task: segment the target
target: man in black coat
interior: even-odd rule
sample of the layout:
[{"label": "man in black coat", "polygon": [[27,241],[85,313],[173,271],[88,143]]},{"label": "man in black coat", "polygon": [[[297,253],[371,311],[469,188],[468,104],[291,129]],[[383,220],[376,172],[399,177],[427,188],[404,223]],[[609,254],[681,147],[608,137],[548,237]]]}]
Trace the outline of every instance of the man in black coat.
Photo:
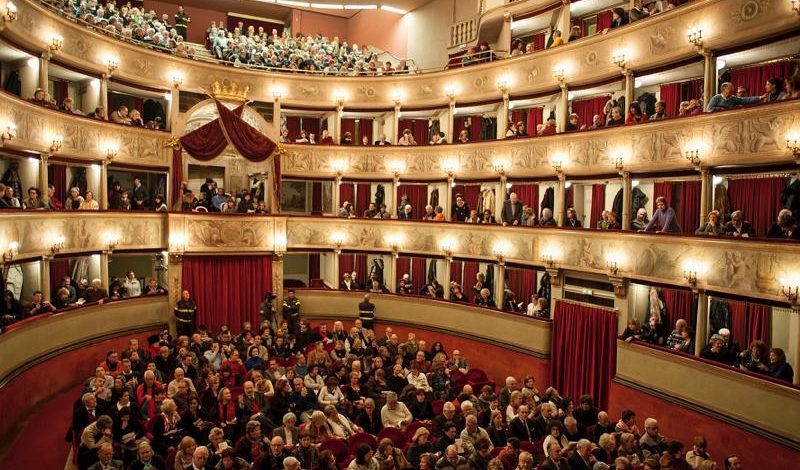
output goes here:
[{"label": "man in black coat", "polygon": [[515,437],[521,441],[535,441],[537,437],[537,430],[535,421],[530,419],[528,406],[522,404],[519,408],[517,416],[510,421],[509,426],[509,437]]},{"label": "man in black coat", "polygon": [[275,436],[270,442],[270,448],[268,453],[264,454],[258,467],[258,470],[283,470],[283,461],[291,455],[284,447],[284,442],[282,438]]},{"label": "man in black coat", "polygon": [[509,199],[504,202],[501,214],[502,226],[512,225],[522,225],[523,205],[521,201],[519,201],[517,194],[513,192],[509,194]]}]

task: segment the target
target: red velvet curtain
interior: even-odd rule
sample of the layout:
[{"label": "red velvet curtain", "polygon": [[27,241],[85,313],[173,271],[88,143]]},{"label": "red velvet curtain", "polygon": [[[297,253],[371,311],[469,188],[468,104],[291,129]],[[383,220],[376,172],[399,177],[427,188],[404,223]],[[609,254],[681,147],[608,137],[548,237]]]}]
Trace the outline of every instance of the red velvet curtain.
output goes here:
[{"label": "red velvet curtain", "polygon": [[607,409],[611,379],[615,373],[616,355],[617,319],[614,311],[571,302],[560,299],[556,304],[552,330],[551,367],[551,383],[561,392],[562,396],[577,397],[586,394],[591,395],[600,409]]},{"label": "red velvet curtain", "polygon": [[666,201],[668,206],[672,205],[672,182],[656,182],[654,185],[654,194],[653,198],[654,210],[655,212],[655,200],[659,197],[664,197]]},{"label": "red velvet curtain", "polygon": [[515,109],[511,111],[511,122],[516,123],[521,121],[525,122],[525,116],[526,110],[520,109]]},{"label": "red velvet curtain", "polygon": [[770,326],[769,322],[770,312],[770,307],[764,305],[730,300],[728,302],[731,313],[731,334],[735,342],[739,344],[745,350],[753,340],[760,340],[769,344],[769,334]]},{"label": "red velvet curtain", "polygon": [[529,136],[535,136],[537,133],[537,129],[539,125],[543,124],[544,121],[543,116],[543,108],[539,107],[535,107],[527,109],[526,124],[526,131]]},{"label": "red velvet curtain", "polygon": [[347,118],[345,119],[341,119],[341,130],[338,143],[343,143],[343,139],[346,132],[350,133],[353,140],[354,144],[360,144],[360,140],[359,142],[356,135],[356,119]]},{"label": "red velvet curtain", "polygon": [[476,276],[480,269],[480,265],[478,262],[470,261],[463,263],[463,275],[462,288],[464,292],[470,300],[474,300],[475,294],[472,289],[476,282]]},{"label": "red velvet curtain", "polygon": [[229,324],[235,331],[243,321],[251,321],[254,325],[259,323],[258,308],[263,299],[265,292],[272,291],[272,257],[268,255],[258,255],[253,254],[242,256],[227,255],[221,256],[184,256],[182,266],[182,289],[189,291],[197,304],[197,325],[206,325],[210,331],[217,331],[222,323]]},{"label": "red velvet curtain", "polygon": [[345,202],[355,203],[355,183],[350,183],[342,182],[339,186],[339,195],[340,207]]},{"label": "red velvet curtain", "polygon": [[371,185],[368,183],[359,183],[356,187],[356,205],[357,215],[362,216],[364,211],[368,210],[371,199]]},{"label": "red velvet curtain", "polygon": [[521,184],[515,184],[510,188],[509,193],[514,192],[518,195],[519,200],[526,206],[532,207],[534,209],[534,213],[538,215],[539,211],[539,185],[535,183]]},{"label": "red velvet curtain", "polygon": [[512,268],[506,268],[507,278],[507,282],[508,288],[512,290],[516,295],[517,303],[523,303],[523,309],[525,309],[530,301],[531,295],[537,291],[537,271],[532,269]]},{"label": "red velvet curtain", "polygon": [[341,254],[339,257],[339,277],[338,282],[341,282],[344,274],[353,272],[354,270],[357,274],[357,282],[363,285],[367,278],[367,254]]},{"label": "red velvet curtain", "polygon": [[731,70],[730,74],[731,80],[735,87],[744,86],[747,88],[749,96],[758,96],[764,93],[765,84],[768,79],[773,77],[788,78],[792,73],[794,66],[794,61],[781,61],[772,63]]},{"label": "red velvet curtain", "polygon": [[404,130],[407,129],[411,130],[417,145],[429,145],[428,130],[428,119],[400,119],[398,122],[398,138],[402,137]]},{"label": "red velvet curtain", "polygon": [[398,205],[401,200],[403,195],[407,195],[409,202],[413,209],[413,218],[419,220],[423,218],[428,200],[428,188],[426,184],[401,184],[397,186],[397,199]]},{"label": "red velvet curtain", "polygon": [[363,136],[366,136],[370,145],[373,143],[373,119],[365,118],[360,118],[359,124],[358,137],[356,141],[358,145],[361,145]]},{"label": "red velvet curtain", "polygon": [[685,181],[681,183],[680,194],[680,207],[677,214],[678,220],[682,229],[685,234],[693,234],[699,225],[700,215],[701,181]]},{"label": "red velvet curtain", "polygon": [[540,33],[535,35],[532,37],[533,48],[535,52],[536,51],[541,50],[545,48],[546,40],[546,34],[544,33]]},{"label": "red velvet curtain", "polygon": [[415,290],[415,295],[427,282],[427,259],[414,257],[411,262],[411,279],[414,284]]},{"label": "red velvet curtain", "polygon": [[450,281],[455,282],[462,286],[463,291],[463,267],[464,263],[460,261],[451,261],[451,270]]},{"label": "red velvet curtain", "polygon": [[307,135],[314,134],[315,136],[315,140],[318,144],[319,142],[322,128],[320,119],[316,117],[301,117],[300,122],[301,128],[306,131]]},{"label": "red velvet curtain", "polygon": [[478,204],[478,199],[480,194],[481,186],[480,184],[467,184],[463,185],[457,185],[451,188],[451,200],[455,203],[456,194],[461,194],[469,209],[476,209]]},{"label": "red velvet curtain", "polygon": [[[218,156],[227,147],[228,143],[224,133],[220,119],[216,119],[187,134],[180,138],[180,142],[184,149],[194,158],[203,161],[209,161]],[[232,112],[238,116],[241,116],[244,106],[242,105]]]},{"label": "red velvet curtain", "polygon": [[313,215],[323,215],[323,190],[321,182],[312,182],[312,187],[311,196],[312,194],[311,213]]},{"label": "red velvet curtain", "polygon": [[179,145],[177,148],[173,148],[171,170],[171,181],[172,185],[170,202],[173,209],[180,211],[182,207],[182,197],[183,193],[182,189],[183,177],[183,170],[182,149]]},{"label": "red velvet curtain", "polygon": [[573,186],[570,186],[570,187],[566,189],[565,194],[566,194],[565,199],[565,207],[568,208],[574,208],[574,191]]},{"label": "red velvet curtain", "polygon": [[309,286],[312,287],[314,283],[313,280],[320,279],[320,269],[321,265],[319,253],[312,253],[308,255],[308,264],[309,282]]},{"label": "red velvet curtain", "polygon": [[224,106],[221,102],[217,101],[216,103],[219,116],[219,121],[222,125],[222,129],[226,138],[244,158],[252,162],[262,162],[271,156],[277,145],[273,141],[256,129],[241,119],[241,111],[237,114]]},{"label": "red velvet curtain", "polygon": [[293,143],[300,137],[301,125],[301,121],[300,117],[296,116],[287,116],[286,121],[286,127],[288,131],[288,137],[289,141]]},{"label": "red velvet curtain", "polygon": [[687,101],[693,99],[703,99],[703,79],[701,78],[687,81],[681,83],[681,101]]},{"label": "red velvet curtain", "polygon": [[604,109],[609,97],[606,95],[590,98],[572,101],[571,106],[572,113],[578,115],[579,126],[592,126],[593,115],[600,115],[603,119],[603,123],[605,123]]},{"label": "red velvet curtain", "polygon": [[58,297],[58,291],[62,286],[62,278],[65,276],[70,274],[70,264],[68,259],[54,259],[49,263],[50,271],[50,282],[51,298],[46,300],[51,300]]},{"label": "red velvet curtain", "polygon": [[666,115],[669,117],[674,117],[678,115],[679,106],[681,99],[681,83],[672,83],[668,84],[660,85],[660,90],[659,99],[665,103],[666,107]]},{"label": "red velvet curtain", "polygon": [[596,26],[596,32],[602,32],[605,28],[610,28],[613,19],[612,10],[607,10],[602,12],[597,15]]},{"label": "red velvet curtain", "polygon": [[[396,273],[396,278],[398,282],[402,278],[405,273],[411,275],[411,258],[409,257],[401,256],[395,259]],[[392,286],[393,290],[397,286]]]},{"label": "red velvet curtain", "polygon": [[48,183],[53,185],[55,189],[55,195],[62,204],[67,196],[67,185],[66,174],[67,166],[59,164],[52,163],[48,165]]},{"label": "red velvet curtain", "polygon": [[605,184],[593,184],[592,189],[591,210],[589,223],[587,228],[596,228],[598,222],[602,220],[602,213],[605,209]]},{"label": "red velvet curtain", "polygon": [[757,236],[763,237],[775,219],[782,206],[780,201],[781,195],[787,185],[787,179],[783,177],[728,179],[728,195],[732,210],[740,210],[744,212],[745,218],[751,222]]},{"label": "red velvet curtain", "polygon": [[665,305],[666,315],[666,323],[669,328],[673,327],[678,319],[683,319],[694,328],[696,316],[693,313],[693,292],[674,289],[662,289],[663,300]]}]

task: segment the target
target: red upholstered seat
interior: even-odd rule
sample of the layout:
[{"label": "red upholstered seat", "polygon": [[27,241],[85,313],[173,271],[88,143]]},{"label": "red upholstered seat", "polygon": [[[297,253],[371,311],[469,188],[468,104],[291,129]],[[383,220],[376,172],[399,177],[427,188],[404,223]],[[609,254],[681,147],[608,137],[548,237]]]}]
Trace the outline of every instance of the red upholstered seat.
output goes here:
[{"label": "red upholstered seat", "polygon": [[367,433],[361,432],[363,433],[357,433],[353,435],[349,438],[348,450],[351,455],[355,455],[357,450],[360,445],[365,443],[369,445],[373,450],[377,450],[378,444],[378,440],[372,435]]},{"label": "red upholstered seat", "polygon": [[520,450],[528,452],[533,455],[542,454],[543,452],[541,446],[536,446],[536,444],[530,441],[520,441]]},{"label": "red upholstered seat", "polygon": [[[473,382],[487,381],[488,378],[485,372],[481,369],[473,368],[468,370],[466,377],[468,381]],[[475,391],[476,393],[479,391]]]},{"label": "red upholstered seat", "polygon": [[415,433],[418,429],[423,427],[431,431],[431,426],[421,421],[414,421],[408,425],[405,431],[405,434],[407,442],[411,442],[413,437]]},{"label": "red upholstered seat", "polygon": [[167,454],[165,459],[166,467],[167,465],[167,470],[175,470],[175,457],[177,453],[176,449],[172,448]]},{"label": "red upholstered seat", "polygon": [[406,436],[400,429],[389,427],[382,429],[379,433],[377,437],[378,442],[384,438],[388,438],[391,439],[395,447],[402,449],[406,442]]},{"label": "red upholstered seat", "polygon": [[491,457],[493,458],[498,457],[504,448],[505,447],[493,447],[490,453]]},{"label": "red upholstered seat", "polygon": [[337,462],[342,462],[348,457],[349,453],[348,447],[344,440],[338,439],[328,439],[320,444],[319,451],[320,453],[325,450],[331,450],[335,457]]},{"label": "red upholstered seat", "polygon": [[433,400],[432,403],[432,410],[434,414],[438,416],[442,413],[444,404],[446,402],[443,400]]}]

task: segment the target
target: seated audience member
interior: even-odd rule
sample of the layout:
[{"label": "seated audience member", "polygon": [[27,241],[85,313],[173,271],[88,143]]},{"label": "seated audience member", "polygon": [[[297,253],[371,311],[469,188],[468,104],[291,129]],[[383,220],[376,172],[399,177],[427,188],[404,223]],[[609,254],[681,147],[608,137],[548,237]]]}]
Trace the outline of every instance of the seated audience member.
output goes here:
[{"label": "seated audience member", "polygon": [[739,368],[753,372],[761,373],[765,373],[768,371],[767,360],[767,345],[762,341],[758,340],[754,340],[750,343],[749,348],[738,354],[737,361]]},{"label": "seated audience member", "polygon": [[131,120],[128,115],[129,115],[129,109],[125,106],[120,106],[117,110],[113,111],[110,116],[110,120],[115,123],[120,124],[129,125],[131,124]]},{"label": "seated audience member", "polygon": [[621,108],[615,105],[611,110],[610,118],[606,124],[606,127],[614,127],[626,124],[625,123],[625,118]]},{"label": "seated audience member", "polygon": [[797,224],[791,211],[787,209],[781,209],[778,215],[777,220],[769,229],[766,234],[767,238],[798,239],[800,239],[800,230],[797,230]]},{"label": "seated audience member", "polygon": [[600,129],[606,127],[605,121],[603,117],[599,114],[595,114],[592,119],[592,123],[588,128],[589,130],[593,130]]},{"label": "seated audience member", "polygon": [[37,88],[34,92],[33,96],[29,100],[31,103],[50,108],[56,108],[55,103],[47,98],[46,92],[41,88]]},{"label": "seated audience member", "polygon": [[661,233],[680,233],[681,229],[678,223],[677,217],[674,211],[671,207],[667,207],[666,199],[663,197],[658,197],[656,200],[656,209],[650,222],[646,225],[644,229],[638,230],[641,232],[648,232],[653,231]]},{"label": "seated audience member", "polygon": [[541,214],[541,218],[539,224],[542,226],[557,226],[557,223],[553,216],[552,210],[549,208],[543,208]]},{"label": "seated audience member", "polygon": [[381,418],[383,427],[393,427],[403,429],[413,421],[413,416],[404,403],[398,401],[397,393],[389,392],[386,395],[386,403],[381,410]]},{"label": "seated audience member", "polygon": [[[332,136],[329,133],[328,129],[323,129],[321,133],[320,139],[318,143],[322,145],[334,145],[334,141]],[[350,145],[352,142],[352,137],[350,137]]]},{"label": "seated audience member", "polygon": [[469,453],[476,452],[479,442],[484,441],[488,444],[488,451],[493,448],[488,434],[484,428],[478,426],[477,417],[473,414],[472,414],[465,417],[465,426],[460,435],[462,445],[465,451]]},{"label": "seated audience member", "polygon": [[713,461],[711,456],[707,451],[707,442],[703,436],[695,436],[693,439],[693,445],[692,449],[686,453],[685,459],[686,461],[692,469],[696,469],[701,468],[701,464],[705,461]]},{"label": "seated audience member", "polygon": [[517,137],[517,130],[516,123],[512,122],[511,121],[508,125],[508,129],[506,132],[505,137],[508,138],[512,138]]},{"label": "seated audience member", "polygon": [[439,130],[438,134],[435,134],[433,139],[429,143],[433,145],[438,145],[447,144],[446,135],[444,132],[440,131]]},{"label": "seated audience member", "polygon": [[745,220],[745,216],[743,212],[738,210],[731,213],[731,220],[724,225],[724,233],[729,236],[742,237],[746,238],[755,236],[755,231],[750,223]]},{"label": "seated audience member", "polygon": [[794,374],[791,365],[788,364],[785,353],[782,348],[772,348],[769,352],[769,361],[766,373],[773,378],[787,382],[792,383]]},{"label": "seated audience member", "polygon": [[479,306],[489,307],[494,308],[495,306],[495,302],[491,294],[491,291],[487,288],[481,288],[479,294],[475,298],[475,304]]},{"label": "seated audience member", "polygon": [[636,217],[632,220],[631,225],[631,230],[642,231],[646,228],[649,221],[647,217],[647,212],[645,208],[641,208],[637,210]]},{"label": "seated audience member", "polygon": [[772,77],[766,81],[765,88],[765,94],[760,97],[760,101],[763,103],[767,103],[785,100],[786,99],[786,95],[784,87],[784,79],[779,77]]},{"label": "seated audience member", "polygon": [[457,143],[462,143],[462,144],[470,142],[469,135],[466,129],[462,129],[459,133],[458,140],[457,138]]},{"label": "seated audience member", "polygon": [[645,122],[648,120],[648,116],[641,111],[641,106],[638,102],[634,102],[629,105],[629,110],[628,115],[625,121],[626,124],[635,124]]},{"label": "seated audience member", "polygon": [[417,144],[410,129],[404,129],[402,136],[398,140],[398,145],[405,146],[413,146]]},{"label": "seated audience member", "polygon": [[719,235],[725,233],[725,226],[721,223],[720,218],[720,214],[717,210],[713,210],[708,214],[706,223],[696,230],[695,235]]},{"label": "seated audience member", "polygon": [[579,121],[579,117],[578,115],[573,113],[569,115],[568,121],[565,127],[565,131],[567,132],[576,131],[580,130]]},{"label": "seated audience member", "polygon": [[525,125],[523,121],[520,121],[516,123],[516,137],[526,137],[528,136],[528,132],[526,130]]},{"label": "seated audience member", "polygon": [[564,40],[563,40],[561,31],[557,30],[553,31],[553,32],[551,37],[552,41],[548,48],[554,48],[560,46],[564,44]]},{"label": "seated audience member", "polygon": [[496,224],[497,222],[490,209],[485,209],[481,218],[480,223],[483,224]]},{"label": "seated audience member", "polygon": [[33,293],[31,301],[25,308],[25,316],[33,316],[37,315],[56,311],[56,308],[48,301],[43,298],[43,293],[38,290]]},{"label": "seated audience member", "polygon": [[383,132],[380,136],[379,140],[375,141],[373,145],[380,146],[388,146],[392,145],[390,141],[387,140],[386,136]]},{"label": "seated audience member", "polygon": [[108,293],[106,289],[102,287],[102,281],[99,279],[93,279],[90,286],[85,290],[81,299],[86,303],[90,303],[102,301],[108,298]]},{"label": "seated audience member", "polygon": [[48,203],[41,199],[41,193],[39,189],[31,186],[28,190],[28,197],[23,200],[21,205],[24,210],[39,210],[48,209],[49,207]]},{"label": "seated audience member", "polygon": [[99,210],[99,205],[98,201],[94,199],[93,191],[87,191],[80,206],[80,210]]},{"label": "seated audience member", "polygon": [[538,218],[534,211],[534,208],[529,206],[524,206],[524,208],[521,222],[520,226],[537,226],[539,222]]},{"label": "seated audience member", "polygon": [[612,211],[604,210],[601,215],[601,220],[597,223],[597,228],[601,230],[618,230],[620,227],[618,223],[616,218],[616,214]]},{"label": "seated audience member", "polygon": [[556,135],[557,131],[555,114],[551,112],[542,128],[538,133],[538,135],[545,136],[552,135]]},{"label": "seated audience member", "polygon": [[578,219],[576,210],[573,208],[568,208],[566,212],[566,218],[564,226],[567,227],[578,228],[582,227],[582,222]]},{"label": "seated audience member", "polygon": [[539,468],[543,470],[570,470],[570,466],[566,459],[561,456],[562,452],[562,446],[557,442],[552,440],[546,448],[546,458]]},{"label": "seated audience member", "polygon": [[701,352],[700,356],[705,359],[722,363],[726,363],[726,354],[724,348],[724,340],[719,334],[713,334],[706,345]]},{"label": "seated audience member", "polygon": [[668,443],[665,437],[659,434],[659,428],[657,420],[651,418],[647,418],[644,424],[645,428],[645,432],[639,440],[639,446],[644,457],[646,458],[650,456],[650,455],[659,456],[667,450]]},{"label": "seated audience member", "polygon": [[751,97],[739,97],[733,94],[734,87],[732,83],[728,82],[724,82],[720,87],[720,93],[712,97],[706,105],[706,112],[712,112],[719,111],[734,107],[746,105],[756,104],[761,101],[761,97],[757,96]]},{"label": "seated audience member", "polygon": [[629,342],[635,339],[640,340],[644,332],[640,322],[636,319],[632,319],[628,321],[627,326],[621,335],[622,339]]},{"label": "seated audience member", "polygon": [[655,113],[650,116],[650,120],[659,120],[667,118],[666,113],[666,103],[663,101],[657,101],[655,104]]}]

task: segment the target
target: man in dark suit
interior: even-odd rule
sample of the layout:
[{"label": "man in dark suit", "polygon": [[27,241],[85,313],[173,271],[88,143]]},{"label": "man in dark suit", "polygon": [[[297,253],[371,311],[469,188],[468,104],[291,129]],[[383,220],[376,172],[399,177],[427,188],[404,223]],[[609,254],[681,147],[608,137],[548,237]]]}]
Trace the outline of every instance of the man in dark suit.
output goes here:
[{"label": "man in dark suit", "polygon": [[90,466],[88,470],[123,470],[123,461],[113,459],[114,452],[112,443],[104,442],[98,446],[97,452],[99,461]]},{"label": "man in dark suit", "polygon": [[283,461],[291,455],[284,447],[284,442],[282,438],[276,436],[271,440],[270,445],[269,452],[264,455],[259,465],[257,470],[278,470],[283,469]]},{"label": "man in dark suit", "polygon": [[555,405],[549,402],[541,404],[541,414],[535,419],[536,433],[536,437],[549,435],[549,422],[553,419],[557,419],[557,411]]},{"label": "man in dark suit", "polygon": [[147,199],[147,193],[145,189],[139,176],[135,176],[133,180],[132,201],[133,202],[132,209],[137,210],[141,210],[145,208],[145,203]]},{"label": "man in dark suit", "polygon": [[522,225],[523,205],[521,201],[520,202],[516,193],[512,192],[509,196],[509,199],[504,202],[501,214],[502,226],[512,225]]},{"label": "man in dark suit", "polygon": [[530,413],[527,405],[520,405],[517,416],[510,421],[509,426],[509,437],[515,437],[521,441],[535,441],[537,437],[536,422],[529,417]]},{"label": "man in dark suit", "polygon": [[587,439],[582,439],[577,442],[575,452],[567,459],[571,470],[589,470],[593,467],[595,458],[592,453],[592,443]]},{"label": "man in dark suit", "polygon": [[96,420],[102,413],[97,410],[97,399],[93,393],[84,393],[80,401],[81,403],[74,408],[72,420],[72,428],[75,435],[79,436],[87,426]]},{"label": "man in dark suit", "polygon": [[380,136],[380,139],[374,142],[374,145],[379,146],[389,146],[393,144],[386,139],[386,135],[382,133]]},{"label": "man in dark suit", "polygon": [[540,467],[543,470],[571,470],[568,461],[561,457],[561,445],[554,441],[547,446],[547,457]]}]

